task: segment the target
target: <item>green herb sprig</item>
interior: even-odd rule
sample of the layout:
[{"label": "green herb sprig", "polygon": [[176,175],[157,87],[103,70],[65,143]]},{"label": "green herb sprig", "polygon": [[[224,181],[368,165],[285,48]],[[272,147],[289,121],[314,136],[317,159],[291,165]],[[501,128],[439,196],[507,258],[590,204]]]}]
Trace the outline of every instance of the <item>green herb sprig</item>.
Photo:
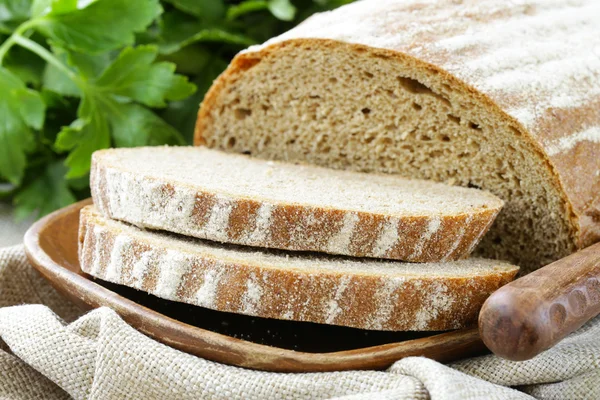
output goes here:
[{"label": "green herb sprig", "polygon": [[334,8],[352,0],[257,0],[235,1],[213,0],[0,0],[0,198],[13,199],[16,218],[45,214],[89,195],[89,174],[91,153],[101,148],[190,144],[199,103],[212,82],[238,51],[249,45],[262,42],[288,29],[314,12]]}]

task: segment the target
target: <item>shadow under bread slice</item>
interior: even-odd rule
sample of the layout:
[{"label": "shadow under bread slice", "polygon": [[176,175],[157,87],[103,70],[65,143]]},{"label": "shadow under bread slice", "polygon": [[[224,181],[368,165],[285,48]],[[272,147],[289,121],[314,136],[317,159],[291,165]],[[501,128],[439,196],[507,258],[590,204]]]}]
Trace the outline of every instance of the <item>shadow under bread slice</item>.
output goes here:
[{"label": "shadow under bread slice", "polygon": [[268,318],[313,322],[376,330],[404,331],[417,330],[446,330],[462,328],[475,324],[479,309],[486,298],[494,291],[514,278],[519,268],[501,261],[472,259],[443,263],[426,263],[420,264],[370,259],[360,259],[255,249],[217,243],[144,230],[101,216],[93,206],[82,209],[80,224],[80,262],[83,271],[100,279],[145,291],[161,298],[192,304],[216,310]]}]

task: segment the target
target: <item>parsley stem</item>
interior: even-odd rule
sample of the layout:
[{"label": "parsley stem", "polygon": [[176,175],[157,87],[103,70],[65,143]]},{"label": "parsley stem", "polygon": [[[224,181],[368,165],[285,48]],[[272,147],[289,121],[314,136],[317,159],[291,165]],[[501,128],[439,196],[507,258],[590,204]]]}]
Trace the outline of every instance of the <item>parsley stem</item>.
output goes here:
[{"label": "parsley stem", "polygon": [[38,19],[34,19],[26,22],[17,27],[17,28],[11,36],[5,40],[0,47],[0,66],[5,56],[9,50],[16,42],[15,37],[23,34],[38,23]]},{"label": "parsley stem", "polygon": [[81,83],[77,74],[70,69],[63,63],[52,53],[45,48],[34,41],[23,36],[19,34],[13,34],[12,37],[15,43],[27,49],[36,54],[43,59],[63,72],[74,82],[80,86]]},{"label": "parsley stem", "polygon": [[8,51],[12,46],[14,43],[14,36],[10,36],[9,38],[5,40],[3,44],[0,47],[0,64],[1,64],[4,57]]}]

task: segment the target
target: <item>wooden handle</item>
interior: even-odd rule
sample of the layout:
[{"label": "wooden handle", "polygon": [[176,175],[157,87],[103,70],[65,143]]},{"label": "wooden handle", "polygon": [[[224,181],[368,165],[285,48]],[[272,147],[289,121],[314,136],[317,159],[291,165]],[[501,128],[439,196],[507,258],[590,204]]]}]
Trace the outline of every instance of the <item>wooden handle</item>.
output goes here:
[{"label": "wooden handle", "polygon": [[556,344],[570,333],[577,329],[600,312],[600,242],[555,262],[504,286],[490,296],[484,304],[479,316],[479,329],[481,338],[487,347],[497,355],[510,360],[520,361],[529,359]]}]

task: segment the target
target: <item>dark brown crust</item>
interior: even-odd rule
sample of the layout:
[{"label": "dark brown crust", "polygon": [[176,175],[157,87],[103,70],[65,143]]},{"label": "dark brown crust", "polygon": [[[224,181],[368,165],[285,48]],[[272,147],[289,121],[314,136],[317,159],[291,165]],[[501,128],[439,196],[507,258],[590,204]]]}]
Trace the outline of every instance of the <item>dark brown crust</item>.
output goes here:
[{"label": "dark brown crust", "polygon": [[[598,195],[584,190],[585,182],[579,179],[569,179],[577,169],[586,164],[579,161],[573,163],[573,158],[550,156],[545,152],[540,141],[517,120],[505,112],[503,108],[489,96],[451,74],[439,66],[396,50],[377,48],[355,43],[348,43],[330,39],[306,38],[297,38],[275,43],[254,52],[241,53],[236,56],[225,71],[217,78],[205,96],[198,113],[193,144],[197,146],[206,144],[205,134],[209,134],[215,109],[220,106],[218,100],[221,92],[234,85],[244,72],[258,63],[264,58],[274,56],[279,51],[287,46],[306,47],[314,46],[323,48],[344,47],[349,51],[367,53],[374,57],[392,58],[407,64],[411,64],[420,70],[429,72],[441,76],[456,90],[462,91],[487,109],[489,113],[499,116],[507,125],[511,126],[523,136],[530,147],[545,165],[552,182],[562,196],[564,210],[560,210],[571,227],[570,236],[573,245],[572,250],[586,246],[600,239],[600,222],[587,216],[595,210],[593,206],[584,207],[573,200],[581,194],[587,199],[581,203],[588,205],[593,204]],[[599,111],[593,110],[585,114],[585,110],[576,109],[570,119],[591,120],[591,114]],[[548,125],[555,129],[559,129],[565,135],[573,132],[564,129],[559,120],[555,119]],[[597,169],[597,162],[589,162],[585,168]],[[536,134],[542,135],[543,131]]]},{"label": "dark brown crust", "polygon": [[[160,229],[203,239],[216,240],[236,244],[296,251],[311,251],[361,257],[373,257],[418,262],[433,262],[462,259],[467,257],[491,225],[500,210],[494,207],[482,208],[469,214],[440,216],[441,224],[437,232],[426,240],[422,237],[431,218],[427,216],[401,217],[397,229],[398,240],[384,255],[377,251],[377,243],[389,216],[362,212],[353,212],[335,209],[306,206],[295,204],[272,204],[271,219],[266,233],[260,242],[252,242],[249,237],[256,227],[257,213],[262,203],[256,200],[231,195],[226,199],[233,207],[225,226],[220,229],[226,237],[211,237],[202,230],[210,218],[211,210],[217,203],[215,194],[202,191],[195,192],[195,203],[191,217],[195,225],[192,229],[166,223],[157,226],[156,217],[151,227],[143,220],[133,220],[126,216],[120,215],[111,208],[109,188],[102,179],[94,179],[91,184],[91,191],[95,202],[104,216],[153,229]],[[327,244],[344,226],[344,216],[349,213],[356,214],[358,221],[352,233],[349,245],[344,250],[334,251]],[[120,170],[111,164],[102,156],[114,150],[104,150],[95,153],[92,162],[94,175],[105,178],[107,169]],[[159,181],[164,187],[163,192],[169,192],[171,198],[177,190],[191,188],[184,184]],[[158,181],[158,179],[137,175],[138,185]],[[129,206],[146,200],[132,197]],[[181,213],[180,220],[184,221],[190,217]],[[414,253],[417,246],[423,246],[423,251]],[[166,204],[156,205],[165,209]]]},{"label": "dark brown crust", "polygon": [[427,228],[427,220],[414,218],[400,221],[398,228],[398,232],[404,232],[404,240],[398,242],[388,251],[388,258],[397,259],[405,255],[408,249],[413,249],[419,246],[420,236]]},{"label": "dark brown crust", "polygon": [[198,193],[194,204],[194,208],[192,212],[192,218],[198,227],[202,227],[208,222],[211,210],[215,203],[215,198],[214,194],[206,193]]},{"label": "dark brown crust", "polygon": [[[472,326],[476,321],[479,309],[490,294],[513,279],[518,269],[499,268],[487,275],[468,278],[424,278],[417,281],[409,280],[399,289],[391,290],[385,300],[377,296],[388,281],[384,278],[375,274],[311,273],[285,268],[265,268],[258,265],[236,263],[226,260],[216,260],[202,256],[198,253],[186,253],[191,259],[191,266],[184,272],[171,300],[198,304],[195,294],[202,285],[205,273],[211,271],[220,276],[211,308],[220,311],[249,314],[262,317],[324,323],[368,329],[393,330],[445,330]],[[131,271],[131,265],[139,259],[142,249],[164,253],[168,248],[157,234],[156,240],[134,236],[138,229],[115,223],[108,224],[90,206],[81,211],[80,232],[88,232],[80,246],[87,251],[79,251],[82,271],[119,284],[132,285],[130,274],[123,271]],[[116,237],[121,234],[128,235],[131,245],[121,250],[120,258],[123,273],[117,277],[106,275]],[[421,313],[433,311],[430,301],[439,295],[439,285],[443,285],[453,300],[448,302],[445,311],[428,320],[426,325],[417,325]],[[159,263],[152,263],[143,278],[142,290],[161,296],[156,290],[160,274]],[[259,287],[261,294],[260,301],[250,310],[246,308],[243,299],[247,295],[248,282],[252,282]],[[345,289],[336,301],[340,311],[332,321],[325,321],[327,307],[335,293],[343,284]],[[388,317],[376,323],[372,322],[391,305],[392,309]],[[100,265],[99,273],[95,273],[92,267],[96,263]],[[95,227],[103,228],[98,235],[93,233]],[[93,254],[104,254],[101,258],[95,259]],[[98,245],[102,251],[96,252]],[[392,302],[385,304],[386,299]]]},{"label": "dark brown crust", "polygon": [[[336,210],[315,209],[295,206],[281,206],[274,209],[271,216],[272,220],[269,232],[269,240],[274,248],[309,251],[315,249],[320,249],[314,251],[324,251],[331,237],[343,227],[344,212]],[[310,220],[311,224],[306,223]]]},{"label": "dark brown crust", "polygon": [[256,227],[256,220],[257,214],[260,208],[260,202],[248,201],[238,205],[232,209],[229,218],[229,223],[227,229],[227,235],[234,240],[240,240],[243,234],[247,231],[253,231]]}]

